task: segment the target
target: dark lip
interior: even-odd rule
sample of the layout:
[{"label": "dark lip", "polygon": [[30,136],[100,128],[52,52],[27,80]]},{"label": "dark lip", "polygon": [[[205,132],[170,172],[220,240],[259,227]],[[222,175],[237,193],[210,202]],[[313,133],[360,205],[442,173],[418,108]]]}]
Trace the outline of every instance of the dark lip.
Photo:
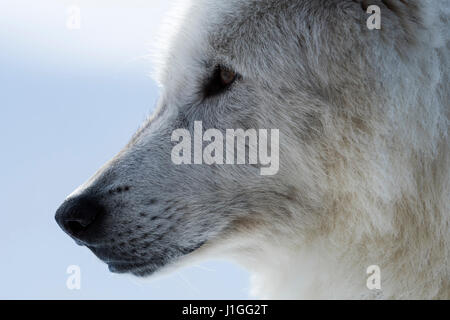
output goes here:
[{"label": "dark lip", "polygon": [[154,266],[149,262],[140,263],[118,262],[107,262],[108,268],[110,272],[118,274],[130,273],[137,276],[145,276],[153,274],[158,268]]},{"label": "dark lip", "polygon": [[[108,265],[108,268],[110,272],[118,274],[130,273],[139,277],[147,276],[151,275],[172,261],[162,257],[155,256],[152,260],[143,260],[137,261],[129,260],[125,260],[121,257],[112,255],[108,247],[107,246],[93,245],[87,245],[88,248],[101,260]],[[180,257],[190,253],[202,246],[205,242],[202,242],[197,245],[187,249],[180,251]]]},{"label": "dark lip", "polygon": [[130,259],[125,259],[122,257],[116,256],[111,252],[109,247],[105,246],[96,245],[94,246],[90,245],[86,247],[103,262],[107,265],[110,272],[119,274],[130,273],[135,275],[140,276],[148,275],[153,273],[162,266],[155,264],[155,261],[149,260],[143,260],[136,258],[136,260]]}]

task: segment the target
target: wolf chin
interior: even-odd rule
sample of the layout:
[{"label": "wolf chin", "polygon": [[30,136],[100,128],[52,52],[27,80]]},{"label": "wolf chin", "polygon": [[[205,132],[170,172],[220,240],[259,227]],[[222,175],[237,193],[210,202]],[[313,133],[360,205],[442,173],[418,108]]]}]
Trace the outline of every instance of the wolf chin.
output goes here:
[{"label": "wolf chin", "polygon": [[[253,292],[262,298],[421,299],[450,299],[450,218],[449,55],[448,22],[450,5],[448,0],[259,0],[196,0],[183,3],[161,46],[156,77],[162,89],[157,110],[122,151],[66,199],[55,215],[57,222],[78,244],[86,246],[115,272],[145,276],[206,257],[225,256],[242,264],[253,273]],[[202,121],[204,130],[235,128],[250,129],[279,128],[279,172],[272,176],[261,176],[257,165],[176,166],[171,160],[172,132],[181,127],[193,134],[195,121]],[[366,269],[375,264],[381,269],[381,290],[368,290]],[[368,30],[367,5],[378,5],[381,10],[381,30]]]}]

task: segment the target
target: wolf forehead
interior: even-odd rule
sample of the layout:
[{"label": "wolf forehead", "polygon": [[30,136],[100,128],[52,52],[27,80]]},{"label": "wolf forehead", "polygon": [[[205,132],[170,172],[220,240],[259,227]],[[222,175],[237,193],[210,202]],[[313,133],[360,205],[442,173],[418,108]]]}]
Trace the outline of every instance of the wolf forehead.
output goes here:
[{"label": "wolf forehead", "polygon": [[[319,72],[332,74],[336,71],[336,77],[344,77],[350,72],[358,73],[363,66],[351,62],[376,50],[384,51],[393,46],[391,41],[399,41],[405,34],[401,20],[412,15],[411,21],[416,21],[420,25],[420,20],[412,9],[418,6],[405,6],[401,0],[374,0],[373,2],[381,7],[383,18],[382,30],[372,32],[366,28],[369,15],[360,1],[352,0],[231,0],[224,1],[206,0],[186,0],[176,14],[169,15],[168,26],[164,41],[156,45],[155,51],[156,65],[156,79],[162,86],[167,85],[174,87],[193,82],[200,76],[201,68],[220,64],[229,65],[247,79],[254,79],[262,85],[270,78],[273,85],[275,78],[281,85],[295,74],[311,75],[317,79],[309,78],[312,87],[327,85],[327,76],[317,76]],[[396,5],[394,11],[391,3],[401,3],[403,12]],[[345,72],[328,69],[334,61],[333,69],[343,68]],[[406,54],[408,45],[398,47]],[[389,44],[383,49],[380,42]],[[421,34],[417,28],[417,37]],[[381,51],[379,55],[388,54]]]},{"label": "wolf forehead", "polygon": [[[326,7],[320,6],[321,0],[312,1],[313,5],[308,1],[276,0],[231,0],[225,1],[203,0],[185,0],[179,2],[184,5],[174,14],[169,15],[168,25],[164,43],[157,43],[156,54],[156,60],[159,66],[158,75],[163,78],[169,73],[188,69],[200,64],[228,63],[239,68],[239,72],[244,75],[258,76],[265,70],[270,71],[276,63],[287,59],[286,51],[293,51],[292,61],[282,61],[286,63],[291,62],[302,63],[298,51],[306,44],[302,43],[311,31],[312,20],[320,21],[320,17],[311,18],[311,8],[318,7],[326,11]],[[292,41],[293,37],[297,37],[299,41]],[[182,51],[184,54],[175,54]]]}]

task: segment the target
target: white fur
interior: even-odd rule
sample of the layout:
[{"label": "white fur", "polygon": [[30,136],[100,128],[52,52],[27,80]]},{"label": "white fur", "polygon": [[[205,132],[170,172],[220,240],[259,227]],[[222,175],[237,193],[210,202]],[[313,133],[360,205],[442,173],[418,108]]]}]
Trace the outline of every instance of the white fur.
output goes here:
[{"label": "white fur", "polygon": [[[448,32],[449,0],[372,0],[381,7],[381,30],[367,30],[365,0],[195,0],[186,4],[168,33],[156,72],[162,91],[158,110],[121,152],[84,185],[58,210],[57,220],[70,233],[63,220],[74,213],[83,197],[103,209],[104,219],[89,220],[89,228],[77,236],[114,271],[146,276],[165,266],[217,255],[233,258],[253,272],[253,293],[262,298],[450,299],[450,227],[449,45]],[[177,166],[170,161],[172,131],[181,127],[192,131],[194,121],[203,121],[204,128],[280,129],[280,171],[274,176],[260,176],[256,167],[243,165]],[[240,76],[228,89],[212,96],[205,93],[204,83],[222,66],[234,69]],[[366,269],[377,264],[381,270],[381,290],[368,290]]]},{"label": "white fur", "polygon": [[[296,179],[309,179],[300,175],[312,165],[322,163],[321,157],[332,157],[329,167],[309,170],[317,174],[311,178],[311,188],[318,191],[317,198],[323,201],[319,219],[307,230],[295,230],[296,220],[290,225],[273,227],[269,218],[252,232],[233,232],[228,236],[222,236],[192,254],[193,258],[222,254],[235,259],[254,272],[253,292],[261,298],[391,298],[450,298],[450,239],[449,232],[450,210],[450,181],[448,81],[448,41],[442,24],[438,23],[440,13],[447,24],[448,13],[437,9],[449,10],[448,2],[440,2],[439,6],[429,1],[422,7],[425,24],[424,29],[414,31],[419,45],[402,66],[393,57],[387,56],[373,61],[384,61],[378,68],[385,69],[387,74],[396,67],[401,78],[385,80],[390,86],[391,97],[379,97],[379,101],[344,94],[342,99],[351,106],[362,102],[376,106],[388,102],[389,108],[384,110],[382,123],[376,120],[377,115],[355,108],[350,117],[366,117],[371,134],[359,135],[344,121],[327,118],[322,145],[306,146],[301,150],[294,148],[292,158],[306,160],[293,166],[290,177],[295,185]],[[240,1],[202,1],[193,5],[200,9],[179,20],[183,30],[170,44],[159,73],[165,92],[172,92],[176,87],[182,74],[191,72],[189,59],[202,53],[207,26],[200,26],[207,21],[214,21],[215,17],[233,12]],[[370,291],[366,286],[366,268],[374,264],[381,266],[382,290]],[[333,70],[318,70],[326,80]],[[385,46],[402,45],[389,38]],[[300,221],[297,225],[304,226],[306,222]],[[305,170],[297,169],[304,164]],[[187,257],[183,262],[192,261]],[[300,213],[298,219],[304,218]]]}]

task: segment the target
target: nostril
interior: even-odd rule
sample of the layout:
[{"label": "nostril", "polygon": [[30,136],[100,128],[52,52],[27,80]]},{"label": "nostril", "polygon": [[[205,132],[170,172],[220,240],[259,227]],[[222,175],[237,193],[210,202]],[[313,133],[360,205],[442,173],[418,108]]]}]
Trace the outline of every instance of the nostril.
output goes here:
[{"label": "nostril", "polygon": [[81,222],[77,221],[68,221],[66,224],[66,229],[70,230],[73,235],[77,234],[84,230],[88,225],[83,225]]},{"label": "nostril", "polygon": [[79,196],[65,201],[57,211],[55,218],[57,222],[63,230],[71,236],[78,240],[87,240],[89,230],[97,219],[104,213],[104,209],[99,202],[91,197],[83,196]]}]

